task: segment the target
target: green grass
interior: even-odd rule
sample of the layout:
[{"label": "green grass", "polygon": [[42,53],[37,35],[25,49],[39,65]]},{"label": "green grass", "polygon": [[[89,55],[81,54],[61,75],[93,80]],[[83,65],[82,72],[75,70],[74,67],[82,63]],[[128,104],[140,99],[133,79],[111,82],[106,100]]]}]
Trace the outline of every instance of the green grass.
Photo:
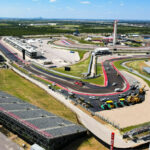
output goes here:
[{"label": "green grass", "polygon": [[15,73],[11,70],[2,70],[4,69],[0,70],[0,90],[6,92],[23,100],[39,107],[50,112],[51,112],[64,118],[74,122],[77,123],[76,116],[75,114],[61,103],[47,93],[43,90],[37,86],[33,84],[27,80],[21,77]]},{"label": "green grass", "polygon": [[[55,68],[54,70],[67,74],[73,75],[74,76],[81,77],[83,76],[82,73],[86,73],[88,70],[89,63],[90,61],[90,57],[84,61],[78,63],[74,65],[70,66],[71,67],[71,71],[66,72],[65,70],[64,72],[64,67],[59,68]],[[101,73],[101,76],[96,78],[90,79],[82,79],[82,81],[91,83],[101,85],[105,84],[104,83],[104,78],[102,68],[100,64],[98,64],[97,67],[97,71],[100,75]]]},{"label": "green grass", "polygon": [[[30,82],[27,80],[21,77],[11,70],[6,70],[2,69],[1,71],[0,69],[0,90],[4,91],[23,100],[39,107],[45,110],[55,114],[66,119],[71,121],[75,123],[79,123],[78,122],[76,118],[76,114],[59,102],[54,98],[48,94],[43,90]],[[107,148],[97,141],[94,137],[88,136],[75,140],[70,144],[68,146],[63,149],[66,150],[71,150],[69,149],[76,150],[99,150],[99,148],[105,150],[107,150]]]},{"label": "green grass", "polygon": [[100,76],[96,78],[90,79],[83,79],[83,81],[95,84],[100,85],[104,85],[104,77],[102,67],[100,63],[98,63],[97,66],[96,70],[97,68],[97,75],[101,74],[100,75]]},{"label": "green grass", "polygon": [[74,65],[70,66],[71,67],[71,71],[66,71],[65,72],[64,67],[58,68],[54,68],[54,70],[67,74],[79,77],[82,77],[82,73],[86,73],[88,71],[88,67],[90,62],[90,57],[85,60]]},{"label": "green grass", "polygon": [[[57,71],[60,72],[74,76],[80,77],[84,77],[83,76],[82,74],[87,72],[88,71],[88,67],[90,62],[90,57],[85,60],[74,65],[70,66],[71,67],[71,71],[66,71],[65,72],[64,67],[58,68],[53,69]],[[96,84],[100,85],[104,85],[104,79],[103,72],[101,64],[98,64],[97,67],[97,73],[100,74],[101,74],[101,76],[96,78],[90,79],[79,79],[85,82]]]},{"label": "green grass", "polygon": [[10,26],[10,24],[4,23],[0,23],[0,26]]},{"label": "green grass", "polygon": [[[52,85],[52,83],[45,80],[35,75],[29,73],[29,72],[15,64],[12,64],[12,66],[16,68],[18,70],[32,78],[39,81],[40,82],[46,85]],[[56,86],[55,87],[56,90],[61,89],[60,87]]]},{"label": "green grass", "polygon": [[141,124],[133,126],[132,126],[125,128],[121,129],[121,132],[124,133],[125,133],[132,130],[136,128],[138,128],[148,125],[150,125],[150,122],[146,122],[146,123]]},{"label": "green grass", "polygon": [[12,65],[12,66],[20,71],[25,74],[29,75],[29,72],[24,69],[23,68],[18,66],[18,65],[14,63],[10,65]]},{"label": "green grass", "polygon": [[125,60],[115,61],[114,63],[115,67],[120,70],[126,70],[126,71],[128,70],[121,65],[122,63],[127,61],[131,59],[123,59]]},{"label": "green grass", "polygon": [[82,44],[88,44],[99,45],[104,46],[103,44],[101,45],[101,43],[98,43],[98,44],[91,41],[85,41],[84,38],[78,37],[71,35],[65,35],[67,38],[75,40]]},{"label": "green grass", "polygon": [[140,60],[138,61],[128,62],[126,65],[131,68],[132,68],[137,71],[141,74],[142,74],[150,78],[150,75],[147,73],[143,71],[143,67],[148,67],[148,65],[146,65],[144,60]]},{"label": "green grass", "polygon": [[[135,61],[135,59],[126,59],[122,60],[114,62],[114,65],[118,68],[116,69],[123,70],[124,70],[132,74],[137,76],[145,81],[149,86],[150,88],[150,81],[149,81],[145,79],[140,76],[138,76],[138,75],[128,71],[129,70],[125,68],[121,65],[123,62],[132,61],[132,60]],[[142,60],[148,60],[146,59],[139,59]],[[139,60],[138,58],[137,61]]]},{"label": "green grass", "polygon": [[66,147],[65,147],[61,150],[108,150],[110,149],[106,147],[93,137],[92,138],[90,134],[89,136],[79,138],[78,140],[74,141]]},{"label": "green grass", "polygon": [[[98,75],[97,73],[98,76],[100,73],[101,76],[91,79],[78,79],[85,82],[101,85],[104,85],[104,77],[102,68],[101,64],[98,64],[97,67],[97,71]],[[39,66],[35,66],[46,71],[50,72],[52,72]],[[64,71],[61,72],[67,74],[69,73],[65,71]],[[60,88],[56,86],[56,89],[60,89]],[[64,75],[60,75],[65,77],[67,76]],[[59,75],[61,74],[55,73],[53,73]],[[56,71],[56,68],[55,69]]]},{"label": "green grass", "polygon": [[85,50],[76,50],[72,49],[69,51],[73,51],[78,52],[80,59],[81,60],[82,60],[84,56],[87,51]]}]

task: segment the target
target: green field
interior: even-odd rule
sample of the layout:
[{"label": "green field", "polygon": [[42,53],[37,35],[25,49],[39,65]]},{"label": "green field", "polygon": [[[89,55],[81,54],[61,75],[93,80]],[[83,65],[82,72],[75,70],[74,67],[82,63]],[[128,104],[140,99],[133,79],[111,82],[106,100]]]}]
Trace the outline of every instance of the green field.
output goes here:
[{"label": "green field", "polygon": [[101,75],[97,77],[92,79],[85,79],[87,80],[83,79],[83,81],[88,82],[94,84],[100,85],[104,85],[104,77],[102,67],[100,63],[98,63],[97,66],[96,70],[97,68],[97,75]]},{"label": "green field", "polygon": [[129,67],[134,69],[135,70],[136,70],[141,74],[146,76],[150,78],[150,75],[147,73],[143,71],[143,67],[148,67],[148,66],[145,62],[144,60],[140,60],[138,61],[128,62],[126,65]]},{"label": "green field", "polygon": [[133,126],[132,126],[125,128],[121,129],[122,134],[123,133],[133,130],[131,129],[139,128],[145,126],[150,125],[150,122],[146,122],[146,123],[141,124]]},{"label": "green field", "polygon": [[76,115],[72,112],[66,107],[51,96],[45,92],[45,91],[28,81],[18,75],[12,71],[10,70],[0,70],[0,90],[4,91],[21,99],[28,102],[33,104],[39,107],[55,114],[67,119],[76,123],[77,123]]},{"label": "green field", "polygon": [[[136,59],[124,59],[126,60],[122,60],[114,62],[114,65],[118,68],[116,69],[122,70],[126,70],[124,71],[130,72],[127,70],[129,69],[124,68],[121,64],[124,62],[131,61]],[[149,86],[150,88],[150,81],[147,80],[131,72],[129,73],[131,73],[141,78],[146,82],[147,82],[147,83]],[[138,66],[134,69],[138,71],[139,70],[139,66]],[[142,61],[146,60],[148,59],[142,59]],[[138,59],[137,61],[139,61]],[[134,62],[135,61],[133,61],[133,62]]]},{"label": "green field", "polygon": [[[58,68],[53,69],[57,71],[59,72],[63,72],[61,73],[72,75],[72,76],[83,77],[83,76],[82,74],[87,72],[88,71],[88,67],[90,62],[90,57],[85,60],[74,65],[70,66],[71,67],[71,71],[66,71],[65,72],[64,67]],[[96,78],[90,79],[82,79],[82,81],[91,83],[101,85],[105,84],[104,83],[104,78],[101,64],[98,64],[97,67],[97,73],[100,74],[101,74],[101,76]]]},{"label": "green field", "polygon": [[71,71],[66,72],[64,69],[64,67],[58,68],[54,68],[54,70],[64,73],[68,73],[67,74],[79,77],[82,77],[82,73],[86,73],[88,71],[88,67],[90,60],[90,56],[89,58],[85,60],[74,65],[70,66],[71,67]]},{"label": "green field", "polygon": [[[43,90],[30,82],[27,80],[21,77],[15,73],[11,70],[7,70],[1,69],[0,72],[0,90],[4,91],[23,100],[39,107],[45,110],[53,113],[71,121],[75,123],[78,123],[76,116],[76,114],[59,102],[54,98],[48,94]],[[93,137],[91,136],[88,136],[84,137],[74,141],[62,150],[97,150],[101,149],[106,150],[108,149],[106,148]],[[19,139],[18,141],[15,142],[19,142]]]},{"label": "green field", "polygon": [[[96,33],[107,34],[112,34],[113,30],[113,21],[111,21],[111,23],[104,22],[106,23],[91,22],[83,21],[85,22],[75,21],[55,20],[56,26],[48,26],[43,24],[53,22],[55,21],[49,20],[32,20],[28,19],[22,20],[18,19],[14,20],[4,19],[5,20],[1,20],[0,31],[0,36],[15,36],[32,35],[36,35],[55,34],[68,34],[72,35],[75,30],[78,29],[80,33],[93,33],[98,34]],[[139,27],[131,26],[132,23],[134,24],[135,22],[127,22],[131,25],[123,26],[125,25],[118,25],[118,33],[121,34],[129,34],[127,33],[136,34],[150,34],[150,27],[148,26]],[[30,26],[30,24],[41,24],[41,26]],[[86,41],[82,41],[80,42],[84,42]],[[145,24],[146,23],[142,24],[145,25]]]},{"label": "green field", "polygon": [[99,45],[104,46],[104,44],[102,43],[98,43],[98,44],[91,41],[85,41],[83,37],[79,37],[71,35],[65,35],[67,38],[75,40],[82,44],[88,44]]},{"label": "green field", "polygon": [[84,56],[87,51],[85,50],[78,50],[72,49],[69,51],[73,51],[78,52],[80,59],[81,60],[82,60]]},{"label": "green field", "polygon": [[11,26],[9,24],[5,23],[0,23],[0,26]]},{"label": "green field", "polygon": [[[31,74],[26,70],[21,67],[20,68],[17,64],[13,63],[15,64],[12,64],[12,66],[23,73],[32,78],[39,81],[40,82],[46,85],[51,85],[52,87],[52,83],[47,81],[48,80],[45,80],[35,75]],[[54,89],[57,90],[58,89],[62,89],[56,85],[55,85]]]}]

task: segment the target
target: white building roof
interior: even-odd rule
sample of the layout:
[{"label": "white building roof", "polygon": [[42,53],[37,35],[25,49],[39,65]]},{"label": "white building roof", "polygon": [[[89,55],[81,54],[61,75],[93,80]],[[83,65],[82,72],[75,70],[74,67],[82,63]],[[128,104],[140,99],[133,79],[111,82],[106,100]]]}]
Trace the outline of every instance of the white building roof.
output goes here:
[{"label": "white building roof", "polygon": [[101,48],[97,48],[93,51],[97,52],[100,51],[109,51],[110,49],[106,47],[99,47]]},{"label": "white building roof", "polygon": [[31,150],[45,150],[45,149],[36,144],[35,144],[31,146]]},{"label": "white building roof", "polygon": [[36,48],[35,48],[24,42],[20,39],[15,38],[11,37],[7,38],[8,40],[21,47],[29,52],[37,52]]}]

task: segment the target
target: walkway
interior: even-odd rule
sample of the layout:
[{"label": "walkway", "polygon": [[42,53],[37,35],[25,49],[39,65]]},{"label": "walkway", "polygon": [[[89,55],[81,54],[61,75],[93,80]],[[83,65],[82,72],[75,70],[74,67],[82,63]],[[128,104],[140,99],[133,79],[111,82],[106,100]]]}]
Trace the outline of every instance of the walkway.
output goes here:
[{"label": "walkway", "polygon": [[[90,131],[100,139],[105,142],[105,143],[110,144],[110,141],[111,133],[115,131],[114,130],[113,128],[110,128],[104,124],[102,124],[96,120],[91,116],[90,116],[86,113],[81,110],[70,102],[71,101],[67,99],[61,94],[60,94],[49,89],[48,88],[48,87],[37,81],[33,79],[32,79],[26,75],[17,70],[18,69],[13,68],[13,70],[30,81],[43,89],[55,98],[61,102],[69,108],[74,112],[76,113],[81,123]],[[127,148],[134,147],[141,144],[142,144],[146,143],[143,141],[140,143],[136,143],[132,141],[126,142],[126,141],[122,139],[122,135],[116,129],[115,134],[115,147],[120,148]]]},{"label": "walkway", "polygon": [[0,150],[24,150],[22,148],[15,143],[11,141],[11,140],[1,133],[0,134]]}]

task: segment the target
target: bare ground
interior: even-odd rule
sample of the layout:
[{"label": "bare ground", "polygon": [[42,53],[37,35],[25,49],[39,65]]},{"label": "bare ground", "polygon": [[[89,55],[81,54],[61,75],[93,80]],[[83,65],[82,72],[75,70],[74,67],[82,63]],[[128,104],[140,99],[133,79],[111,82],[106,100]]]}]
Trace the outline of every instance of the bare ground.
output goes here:
[{"label": "bare ground", "polygon": [[99,113],[112,122],[113,122],[121,127],[119,128],[125,128],[131,126],[142,124],[148,122],[150,122],[150,93],[150,89],[147,83],[140,78],[134,75],[127,73],[127,75],[129,75],[133,77],[141,83],[141,85],[146,85],[146,89],[148,89],[149,91],[146,92],[146,94],[145,101],[139,104],[133,105],[129,107],[120,108],[106,111],[99,112]]}]

